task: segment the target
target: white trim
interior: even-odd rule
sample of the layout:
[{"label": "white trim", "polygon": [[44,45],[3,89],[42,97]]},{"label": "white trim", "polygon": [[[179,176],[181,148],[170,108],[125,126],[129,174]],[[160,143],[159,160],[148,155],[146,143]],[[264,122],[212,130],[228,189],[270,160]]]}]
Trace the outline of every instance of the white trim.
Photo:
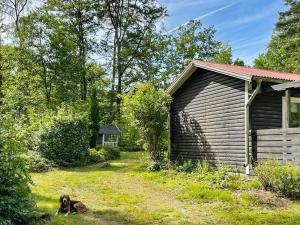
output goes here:
[{"label": "white trim", "polygon": [[[288,128],[289,126],[289,124],[287,124],[287,111],[286,96],[282,96],[282,128]],[[300,103],[300,97],[290,97],[290,103]]]},{"label": "white trim", "polygon": [[248,105],[249,97],[249,84],[251,84],[247,81],[245,81],[245,173],[248,175],[250,175],[250,171],[249,152],[249,103]]}]

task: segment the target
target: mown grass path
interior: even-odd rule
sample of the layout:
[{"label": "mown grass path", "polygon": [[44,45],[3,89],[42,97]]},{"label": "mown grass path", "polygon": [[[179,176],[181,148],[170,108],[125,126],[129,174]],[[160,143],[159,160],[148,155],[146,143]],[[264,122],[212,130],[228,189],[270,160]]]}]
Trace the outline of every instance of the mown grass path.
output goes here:
[{"label": "mown grass path", "polygon": [[[165,177],[160,173],[142,172],[138,164],[139,153],[123,153],[121,159],[113,161],[110,167],[106,168],[100,168],[96,165],[66,170],[58,170],[33,175],[34,186],[32,188],[33,192],[37,199],[39,209],[47,213],[51,213],[51,221],[41,223],[44,224],[89,225],[96,224],[106,225],[109,224],[133,224],[241,224],[286,224],[300,224],[300,216],[295,212],[300,209],[300,204],[296,203],[288,209],[280,210],[269,210],[262,212],[258,209],[256,213],[244,212],[245,208],[234,207],[228,206],[228,202],[213,201],[197,203],[191,200],[178,200],[184,189],[181,188],[186,186],[184,177],[179,178]],[[60,195],[65,193],[69,194],[72,199],[80,200],[86,204],[88,208],[88,213],[81,215],[72,215],[65,217],[62,215],[54,216],[56,210],[58,206],[58,199]],[[282,218],[276,222],[276,216],[280,216]],[[235,211],[241,209],[240,213]],[[255,219],[256,214],[260,216]],[[277,213],[281,210],[281,214]]]}]

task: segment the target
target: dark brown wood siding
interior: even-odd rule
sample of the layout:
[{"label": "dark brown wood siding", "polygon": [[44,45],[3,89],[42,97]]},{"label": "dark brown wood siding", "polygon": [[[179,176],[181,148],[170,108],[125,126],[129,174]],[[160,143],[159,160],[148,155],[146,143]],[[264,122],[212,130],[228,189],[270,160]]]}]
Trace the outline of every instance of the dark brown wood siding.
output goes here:
[{"label": "dark brown wood siding", "polygon": [[173,96],[173,101],[171,107],[171,160],[194,159],[206,159],[212,162],[222,163],[237,166],[242,166],[245,162],[245,81],[235,78],[220,74],[198,69],[182,86]]},{"label": "dark brown wood siding", "polygon": [[282,100],[283,92],[268,92],[257,95],[255,99],[254,99],[250,108],[250,129],[254,130],[263,129],[269,129],[282,128]]}]

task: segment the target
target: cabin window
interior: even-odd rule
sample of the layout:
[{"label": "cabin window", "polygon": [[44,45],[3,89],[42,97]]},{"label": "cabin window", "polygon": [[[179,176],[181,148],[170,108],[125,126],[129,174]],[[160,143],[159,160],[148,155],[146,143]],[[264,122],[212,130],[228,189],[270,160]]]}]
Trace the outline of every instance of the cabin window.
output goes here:
[{"label": "cabin window", "polygon": [[291,98],[290,109],[290,119],[289,123],[290,127],[300,127],[300,98],[293,97]]},{"label": "cabin window", "polygon": [[117,135],[112,135],[106,134],[104,140],[106,142],[117,142]]}]

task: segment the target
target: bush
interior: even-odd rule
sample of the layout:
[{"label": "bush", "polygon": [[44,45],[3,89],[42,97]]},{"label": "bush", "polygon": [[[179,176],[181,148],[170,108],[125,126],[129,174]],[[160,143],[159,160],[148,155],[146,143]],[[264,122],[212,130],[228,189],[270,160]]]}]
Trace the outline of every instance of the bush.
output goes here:
[{"label": "bush", "polygon": [[12,121],[0,118],[1,125],[0,128],[0,195],[0,225],[21,225],[28,224],[31,216],[35,208],[34,202],[31,196],[29,185],[31,181],[26,169],[25,161],[22,155],[24,151],[21,146],[23,146],[15,136],[16,130],[13,128],[17,125]]},{"label": "bush", "polygon": [[[220,165],[216,168],[211,166],[207,161],[189,160],[185,160],[181,161],[173,162],[172,169],[178,172],[192,173],[197,174],[199,181],[203,181],[208,182],[215,188],[228,189],[241,189],[247,187],[246,182],[247,184],[247,179],[243,177],[236,173],[234,173],[232,168],[228,166],[224,165]],[[253,184],[250,181],[248,186]]]},{"label": "bush", "polygon": [[88,155],[89,141],[90,136],[88,127],[88,123],[85,119],[75,118],[63,118],[59,119],[55,119],[52,125],[44,130],[40,137],[40,142],[38,148],[42,155],[44,157],[52,161],[59,166],[67,167],[72,166],[76,166],[84,164]]},{"label": "bush", "polygon": [[98,151],[97,149],[93,148],[92,148],[88,150],[88,163],[97,163],[102,162],[106,160],[105,158],[105,154],[104,156],[103,151]]},{"label": "bush", "polygon": [[26,166],[29,172],[45,172],[51,170],[55,165],[50,161],[49,160],[42,157],[39,152],[33,151],[28,151],[25,155]]},{"label": "bush", "polygon": [[186,172],[188,173],[197,171],[198,165],[198,161],[196,160],[184,160],[182,161],[176,161],[172,166],[172,168],[178,172]]},{"label": "bush", "polygon": [[118,147],[102,146],[97,146],[97,152],[98,150],[100,155],[101,154],[103,156],[105,160],[110,160],[119,159],[120,157],[120,149]]},{"label": "bush", "polygon": [[97,163],[120,158],[120,149],[116,147],[102,146],[97,146],[97,148],[92,148],[88,150],[88,162],[91,163]]},{"label": "bush", "polygon": [[300,167],[289,163],[286,163],[282,165],[276,160],[267,160],[269,161],[259,163],[256,167],[255,172],[257,176],[263,187],[267,190],[273,191],[279,195],[284,196],[295,198],[300,198]]}]

